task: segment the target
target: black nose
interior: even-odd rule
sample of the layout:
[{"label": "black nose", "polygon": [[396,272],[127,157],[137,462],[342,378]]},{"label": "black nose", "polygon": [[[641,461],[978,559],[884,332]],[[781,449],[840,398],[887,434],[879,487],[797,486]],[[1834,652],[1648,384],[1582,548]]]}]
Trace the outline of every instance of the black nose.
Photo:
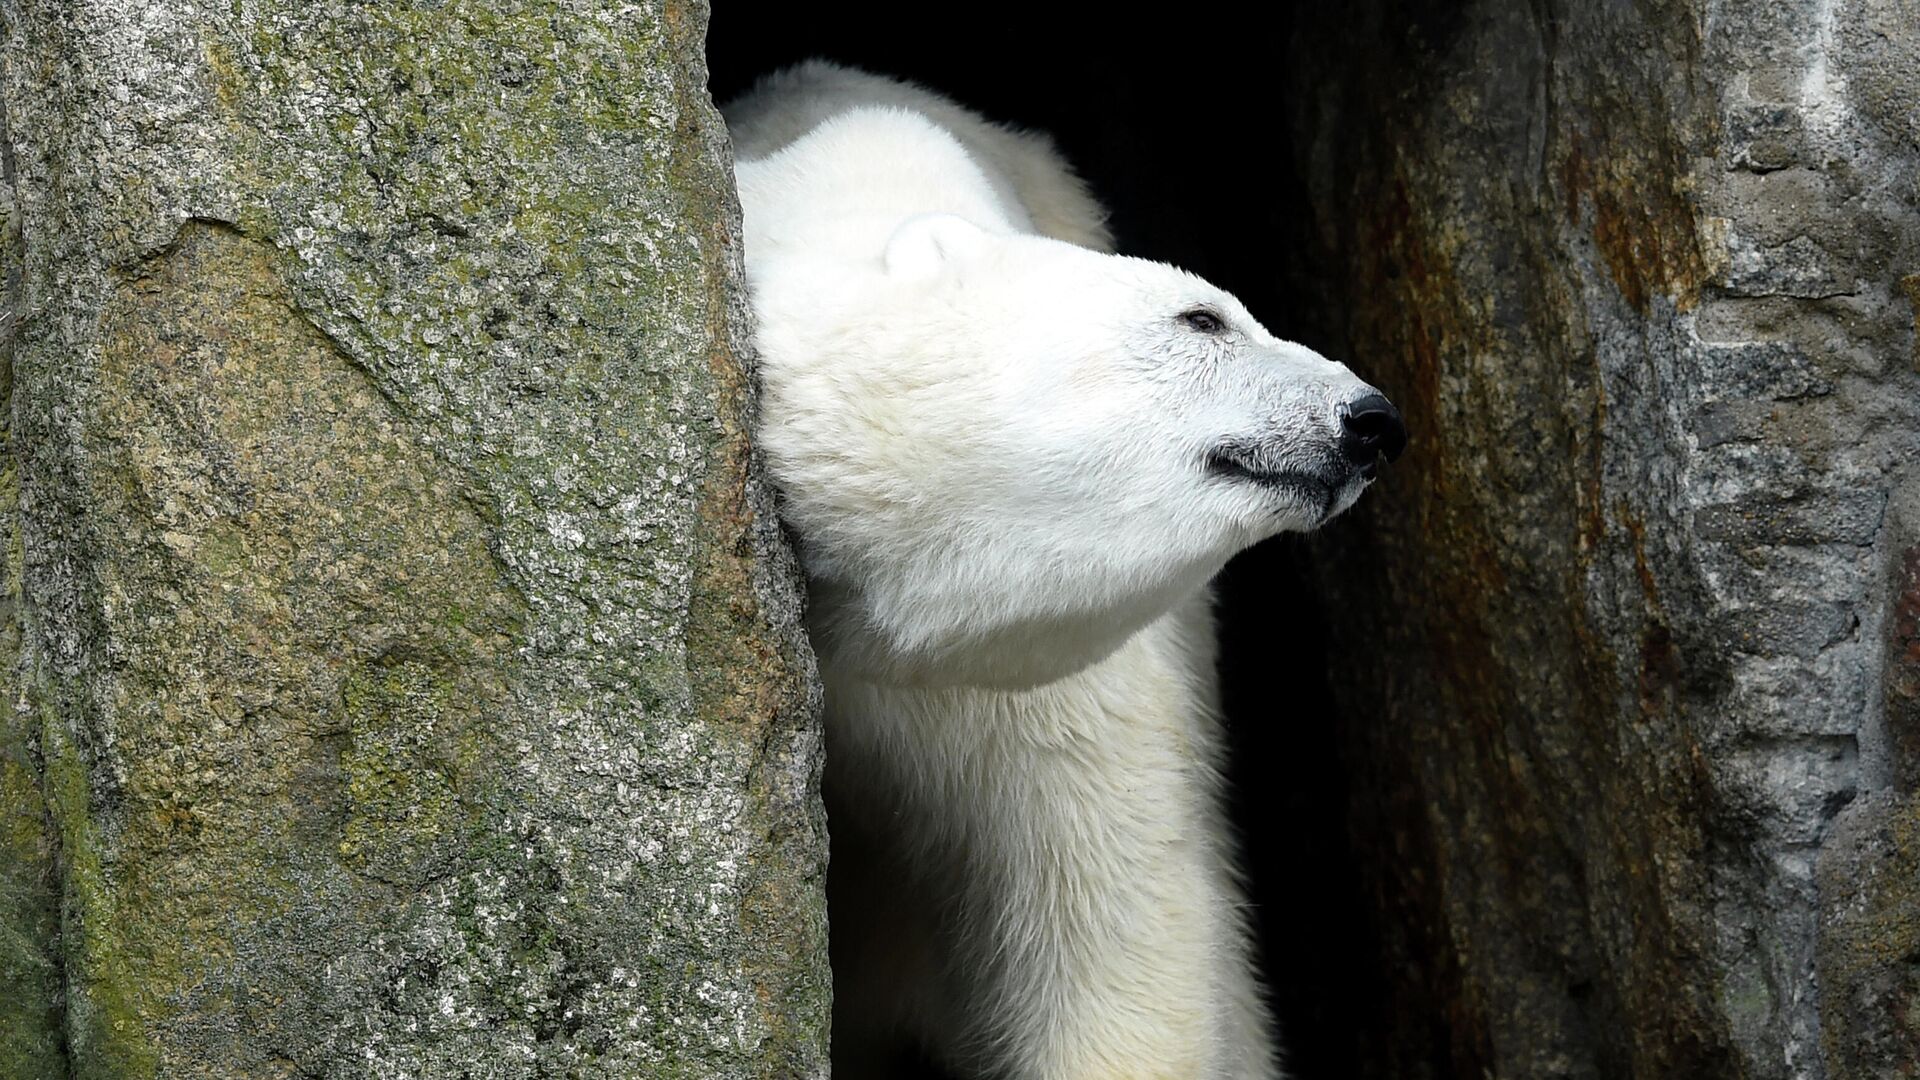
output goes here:
[{"label": "black nose", "polygon": [[1366,476],[1372,478],[1381,457],[1390,463],[1399,457],[1407,445],[1408,436],[1400,413],[1387,398],[1377,393],[1369,393],[1346,404],[1341,416],[1343,431],[1341,450],[1350,460],[1359,465]]}]

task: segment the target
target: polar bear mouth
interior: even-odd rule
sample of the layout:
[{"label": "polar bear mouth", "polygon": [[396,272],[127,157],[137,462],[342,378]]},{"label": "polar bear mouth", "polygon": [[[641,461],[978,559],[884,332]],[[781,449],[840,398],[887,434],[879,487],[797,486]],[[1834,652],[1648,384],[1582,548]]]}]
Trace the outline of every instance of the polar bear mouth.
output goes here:
[{"label": "polar bear mouth", "polygon": [[1334,485],[1325,478],[1311,473],[1297,470],[1264,468],[1236,455],[1231,449],[1221,448],[1209,452],[1206,463],[1210,474],[1232,480],[1252,483],[1268,489],[1282,490],[1298,496],[1324,509],[1331,504]]}]

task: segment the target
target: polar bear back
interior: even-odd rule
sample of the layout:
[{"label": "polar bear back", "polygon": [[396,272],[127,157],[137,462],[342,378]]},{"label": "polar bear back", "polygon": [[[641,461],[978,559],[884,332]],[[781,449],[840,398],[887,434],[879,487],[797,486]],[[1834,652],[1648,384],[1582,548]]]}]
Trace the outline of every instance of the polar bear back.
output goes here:
[{"label": "polar bear back", "polygon": [[815,263],[870,263],[879,258],[903,221],[926,214],[956,215],[991,233],[1033,233],[1033,225],[1021,203],[1000,189],[954,136],[922,114],[892,107],[863,106],[835,115],[767,157],[741,163],[736,170],[745,223],[750,272],[781,260],[797,259]]},{"label": "polar bear back", "polygon": [[1032,232],[1107,253],[1114,247],[1105,212],[1045,135],[995,124],[933,92],[913,84],[815,60],[772,74],[725,108],[726,118],[739,163],[757,162],[777,154],[828,121],[858,108],[878,108],[912,112],[931,121],[929,126],[959,142],[973,171],[985,180],[1013,231]]}]

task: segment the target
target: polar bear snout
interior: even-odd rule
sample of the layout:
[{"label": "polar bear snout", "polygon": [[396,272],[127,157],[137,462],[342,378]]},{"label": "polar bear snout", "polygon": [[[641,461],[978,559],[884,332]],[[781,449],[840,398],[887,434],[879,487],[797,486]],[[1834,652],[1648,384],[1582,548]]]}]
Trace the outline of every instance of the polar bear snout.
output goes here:
[{"label": "polar bear snout", "polygon": [[1343,455],[1356,465],[1365,478],[1371,480],[1377,475],[1381,459],[1390,464],[1402,454],[1408,442],[1408,434],[1401,414],[1385,396],[1376,391],[1371,391],[1343,405],[1340,411],[1341,433],[1340,447]]}]

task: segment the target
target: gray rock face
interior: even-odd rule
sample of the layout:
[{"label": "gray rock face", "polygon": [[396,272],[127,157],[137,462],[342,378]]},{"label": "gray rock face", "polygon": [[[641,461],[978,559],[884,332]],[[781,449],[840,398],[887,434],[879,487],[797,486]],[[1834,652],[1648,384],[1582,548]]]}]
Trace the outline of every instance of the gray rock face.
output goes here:
[{"label": "gray rock face", "polygon": [[11,1077],[823,1076],[827,1010],[816,704],[794,580],[744,436],[751,401],[725,131],[705,94],[704,9],[686,4],[510,0],[375,6],[337,2],[22,3],[0,6],[6,44],[0,98],[0,350],[11,404],[0,483],[0,643],[11,680],[0,713],[0,1074]]},{"label": "gray rock face", "polygon": [[1920,9],[1912,0],[1790,0],[1786,3],[1430,4],[1414,1],[1318,18],[1290,57],[1319,239],[1343,274],[1326,286],[1352,355],[1407,405],[1415,446],[1377,495],[1315,549],[1332,595],[1337,685],[1351,721],[1357,824],[1385,925],[1390,985],[1369,1070],[1379,1076],[1844,1078],[1920,1075],[1915,726],[1920,670],[1914,625],[1920,395],[1915,335],[1920,259]]}]

